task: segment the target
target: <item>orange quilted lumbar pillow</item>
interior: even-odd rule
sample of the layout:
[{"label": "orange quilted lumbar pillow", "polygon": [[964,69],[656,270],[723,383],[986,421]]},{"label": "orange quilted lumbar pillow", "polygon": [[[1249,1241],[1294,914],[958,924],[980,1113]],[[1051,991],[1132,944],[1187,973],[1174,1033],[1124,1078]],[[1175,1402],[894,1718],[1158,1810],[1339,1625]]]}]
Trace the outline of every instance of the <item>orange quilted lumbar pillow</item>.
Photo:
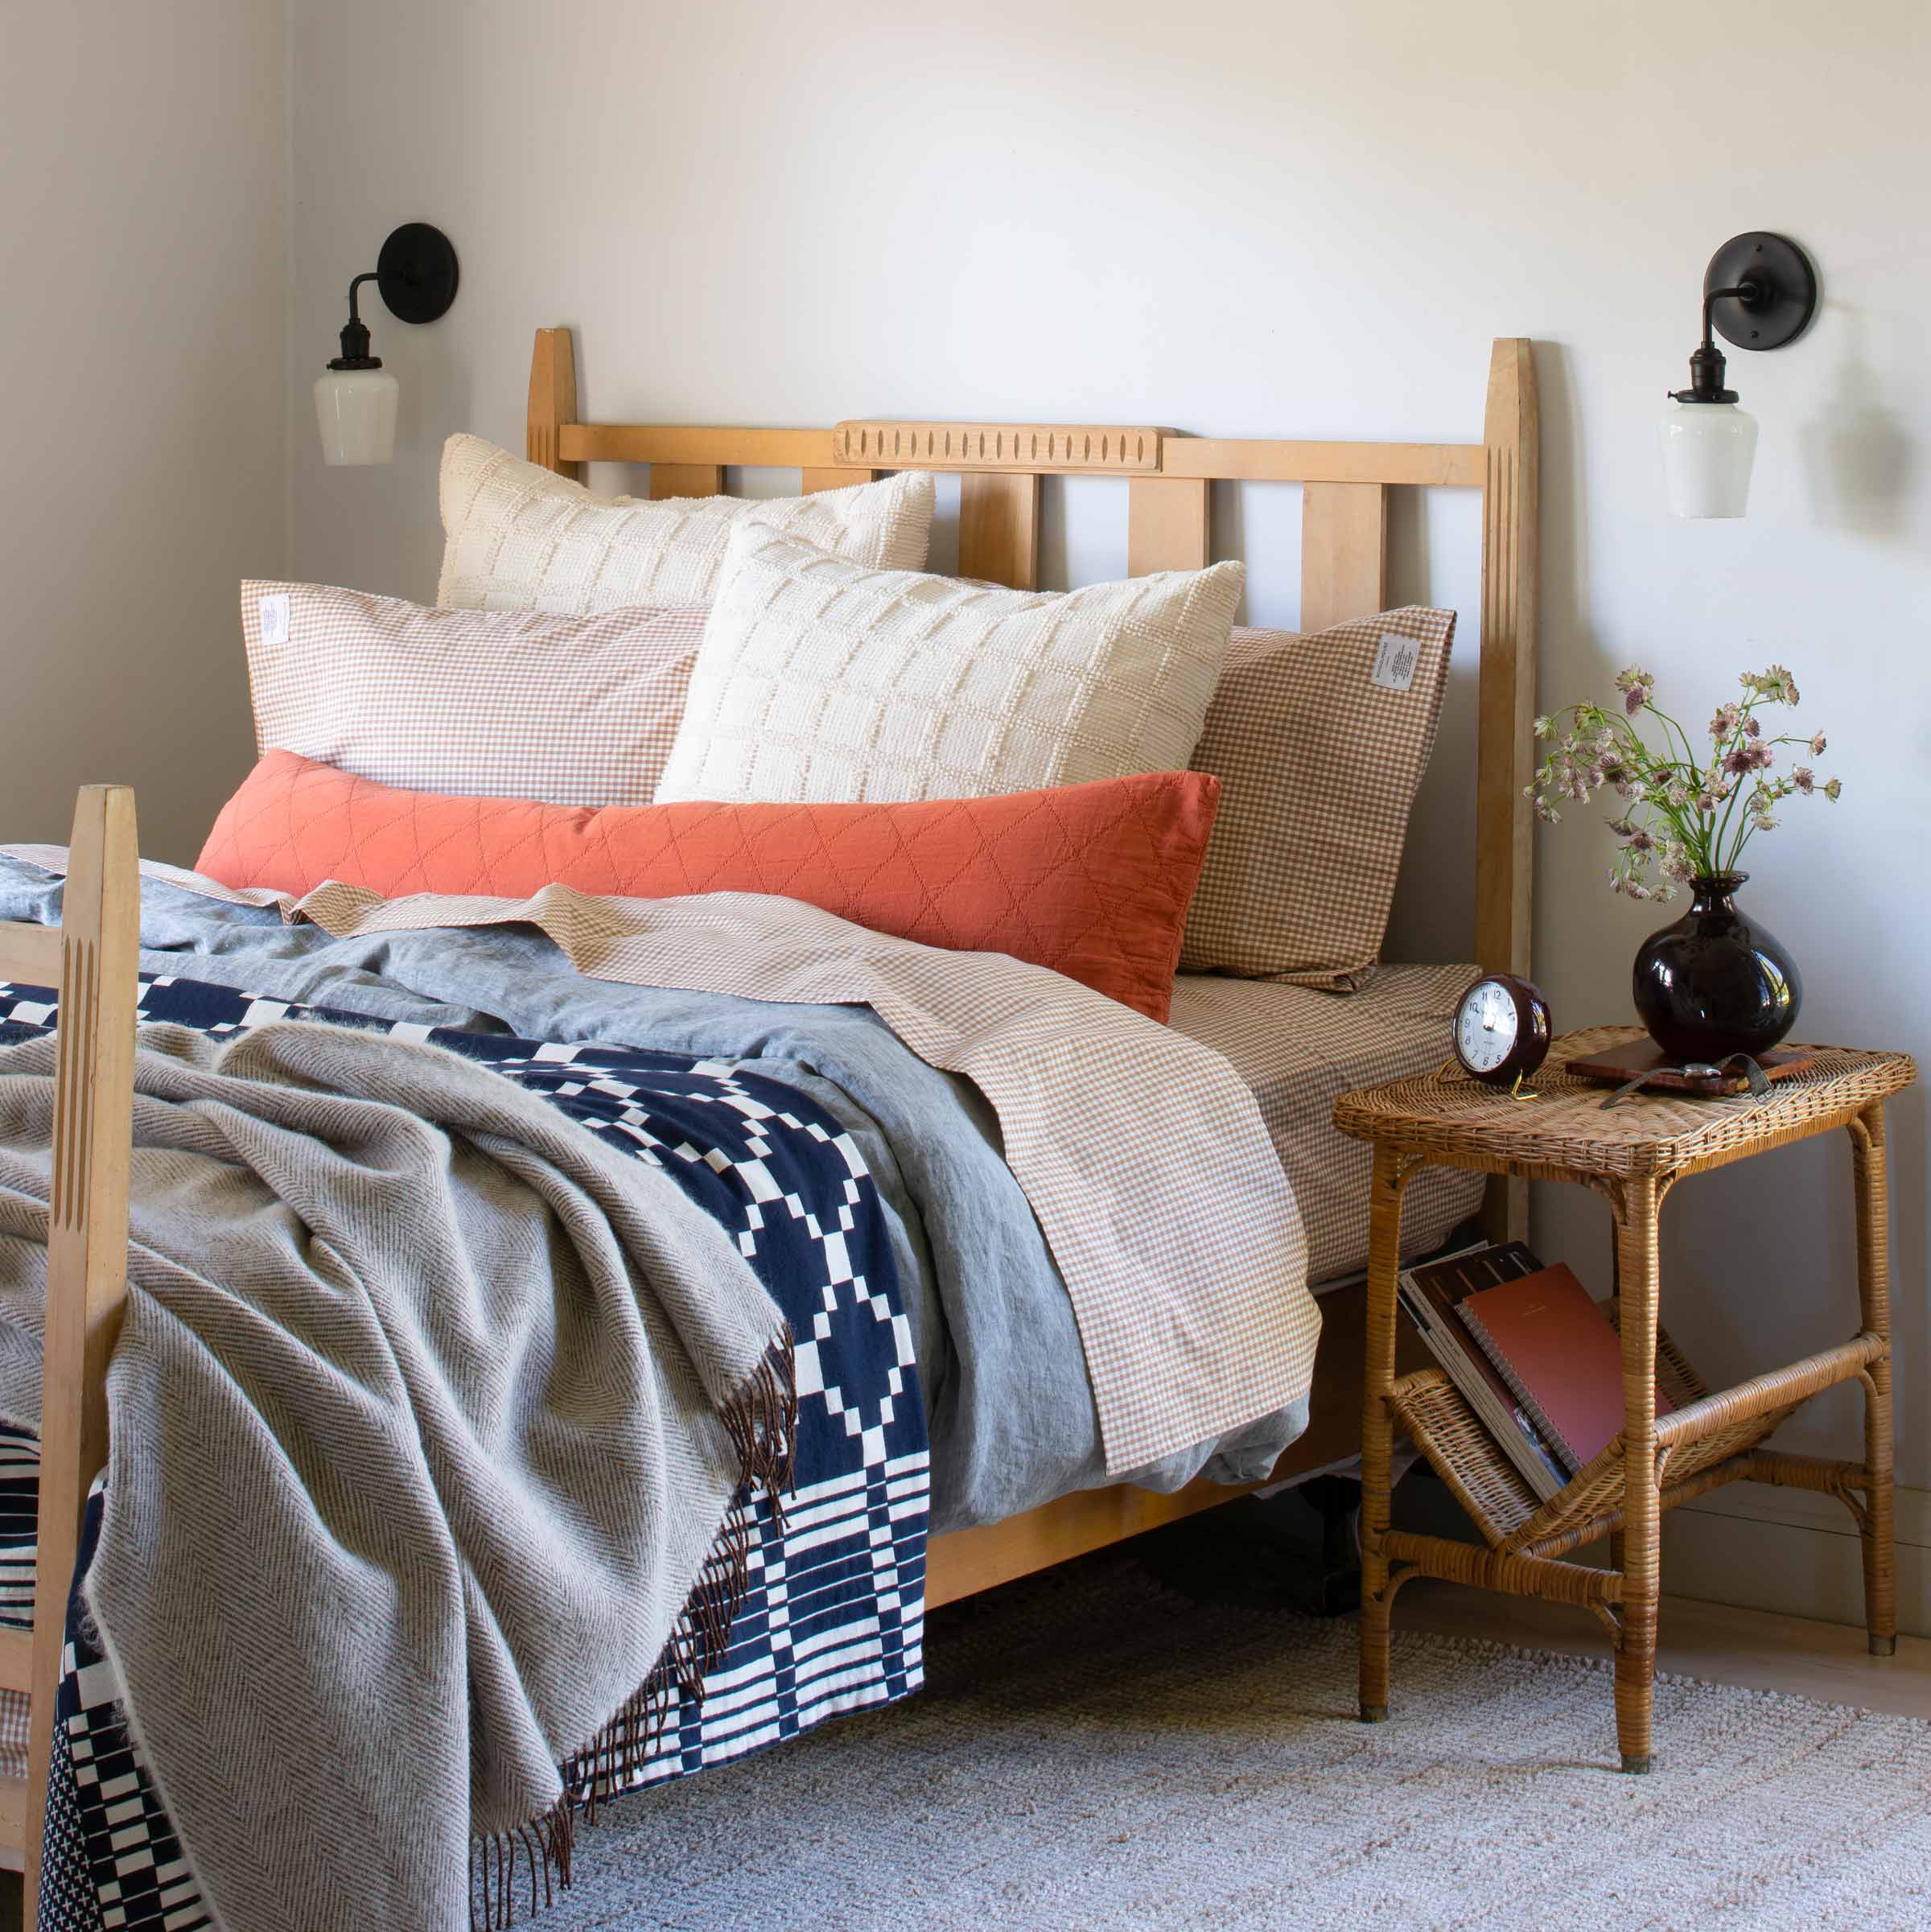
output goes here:
[{"label": "orange quilted lumbar pillow", "polygon": [[804,900],[871,929],[948,950],[997,951],[1053,969],[1163,1022],[1167,1019],[1180,941],[1219,800],[1219,780],[1206,773],[1163,772],[981,799],[903,803],[731,804],[696,802],[592,809],[409,791],[361,780],[286,751],[270,751],[220,814],[196,869],[223,884],[302,894],[331,879],[393,897],[422,893],[525,898],[551,882],[594,895],[654,898],[726,891],[760,892]]}]

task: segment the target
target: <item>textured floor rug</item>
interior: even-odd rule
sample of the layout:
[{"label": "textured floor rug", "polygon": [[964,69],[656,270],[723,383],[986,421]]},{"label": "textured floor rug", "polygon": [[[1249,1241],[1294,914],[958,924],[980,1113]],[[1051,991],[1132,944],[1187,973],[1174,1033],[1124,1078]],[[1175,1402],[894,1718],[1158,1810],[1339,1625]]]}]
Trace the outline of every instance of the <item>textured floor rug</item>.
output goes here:
[{"label": "textured floor rug", "polygon": [[1931,1724],[1674,1679],[1658,1689],[1659,1770],[1645,1779],[1616,1773],[1607,1666],[1466,1641],[1397,1636],[1393,1721],[1373,1728],[1354,1722],[1354,1626],[1225,1601],[1198,1601],[1112,1554],[935,1615],[927,1644],[929,1689],[910,1703],[611,1807],[580,1837],[577,1885],[540,1923],[564,1932],[616,1926],[694,1932],[988,1932],[990,1928],[1251,1929],[1593,1928],[1819,1928],[1873,1932],[1931,1926]]}]

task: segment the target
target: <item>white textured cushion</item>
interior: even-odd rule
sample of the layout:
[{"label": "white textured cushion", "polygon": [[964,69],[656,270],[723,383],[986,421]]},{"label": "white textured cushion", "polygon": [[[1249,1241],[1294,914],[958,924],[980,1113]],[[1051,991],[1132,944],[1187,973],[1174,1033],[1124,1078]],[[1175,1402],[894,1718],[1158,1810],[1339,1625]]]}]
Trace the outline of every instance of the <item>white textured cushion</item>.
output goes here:
[{"label": "white textured cushion", "polygon": [[526,798],[567,806],[649,804],[673,741],[702,628],[703,612],[688,608],[629,608],[583,618],[430,608],[344,589],[281,582],[244,581],[240,599],[258,750],[285,749],[362,778],[410,790]]},{"label": "white textured cushion", "polygon": [[718,497],[647,501],[606,497],[471,435],[454,435],[445,444],[439,481],[446,542],[437,602],[444,607],[583,616],[627,606],[707,605],[731,529],[747,519],[793,532],[825,550],[871,566],[915,571],[924,567],[934,498],[933,476],[916,471],[811,496],[760,500]]},{"label": "white textured cushion", "polygon": [[658,801],[881,801],[983,797],[1186,767],[1200,735],[1225,653],[1244,573],[1237,562],[1190,573],[1166,573],[1060,594],[1023,592],[933,575],[873,570],[834,557],[788,533],[749,525],[733,531]]}]

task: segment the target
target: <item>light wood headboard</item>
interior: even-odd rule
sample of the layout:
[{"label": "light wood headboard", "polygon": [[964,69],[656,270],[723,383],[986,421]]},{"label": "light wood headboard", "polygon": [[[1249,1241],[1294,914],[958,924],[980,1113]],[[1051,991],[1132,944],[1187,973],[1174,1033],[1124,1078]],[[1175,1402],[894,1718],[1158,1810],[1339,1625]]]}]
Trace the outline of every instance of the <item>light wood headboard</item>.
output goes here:
[{"label": "light wood headboard", "polygon": [[720,494],[725,466],[797,468],[806,492],[868,481],[885,471],[919,468],[960,473],[959,573],[1023,588],[1035,587],[1042,476],[1117,476],[1129,491],[1128,571],[1201,568],[1210,560],[1210,485],[1216,480],[1293,482],[1303,485],[1301,624],[1308,632],[1385,608],[1388,490],[1395,486],[1479,488],[1484,505],[1478,711],[1476,948],[1484,968],[1530,970],[1532,814],[1522,792],[1533,768],[1538,418],[1530,342],[1498,338],[1490,358],[1483,442],[1465,445],[1208,439],[1150,426],[849,420],[829,429],[771,429],[591,423],[578,419],[572,337],[565,327],[537,331],[529,385],[527,451],[531,461],[569,476],[591,461],[648,464],[652,497]]}]

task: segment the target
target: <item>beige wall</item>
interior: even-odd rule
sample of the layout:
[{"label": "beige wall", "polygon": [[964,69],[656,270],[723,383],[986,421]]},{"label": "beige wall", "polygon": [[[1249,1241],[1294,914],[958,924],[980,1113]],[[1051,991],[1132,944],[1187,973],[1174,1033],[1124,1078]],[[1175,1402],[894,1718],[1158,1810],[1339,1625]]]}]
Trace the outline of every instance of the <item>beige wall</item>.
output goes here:
[{"label": "beige wall", "polygon": [[189,861],[251,749],[235,612],[236,579],[280,571],[286,561],[285,327],[286,38],[282,7],[259,0],[39,5],[4,0],[0,26],[0,336],[10,449],[0,469],[0,575],[6,725],[0,762],[0,818],[9,837],[64,839],[78,784],[106,778],[136,785],[144,848],[153,855]]},{"label": "beige wall", "polygon": [[[1492,336],[1534,336],[1546,406],[1543,702],[1599,691],[1632,658],[1653,668],[1686,715],[1705,716],[1746,663],[1792,665],[1850,789],[1752,847],[1752,899],[1803,963],[1808,1034],[1931,1050],[1921,842],[1931,726],[1931,179],[1923,139],[1931,34],[1917,0],[1775,0],[1735,10],[1707,58],[1675,3],[1217,0],[1185,9],[1127,0],[991,0],[963,11],[857,0],[817,9],[599,1],[536,10],[499,0],[338,0],[297,7],[291,416],[294,566],[302,575],[432,595],[436,446],[457,427],[519,443],[531,330],[575,324],[586,406],[603,418],[820,423],[861,413],[1166,422],[1201,433],[1473,439]],[[1842,1333],[1847,1167],[1841,1149],[1813,1146],[1684,1188],[1669,1205],[1670,1320],[1719,1377]],[[1678,524],[1665,513],[1654,421],[1692,346],[1702,264],[1730,233],[1760,225],[1794,233],[1820,262],[1827,303],[1810,337],[1781,355],[1733,358],[1733,379],[1764,427],[1749,519]],[[393,221],[418,215],[447,225],[463,253],[463,294],[434,331],[377,331],[406,385],[402,453],[387,472],[324,472],[307,426],[307,383],[327,352],[344,282]],[[1585,818],[1542,838],[1536,967],[1565,1026],[1627,1015],[1628,961],[1653,916],[1606,892],[1609,835]],[[1900,1390],[1907,1477],[1931,1482],[1931,1361],[1923,1101],[1896,1109]],[[1468,778],[1464,750],[1449,743],[1422,814],[1399,937],[1406,951],[1462,950]],[[1402,589],[1475,610],[1473,505],[1444,498],[1406,517],[1397,533]],[[1225,506],[1244,518],[1258,618],[1295,618],[1294,495],[1257,489]],[[1121,568],[1124,506],[1097,484],[1057,501],[1048,554],[1062,575]],[[1538,1210],[1543,1239],[1607,1287],[1606,1219],[1595,1204],[1551,1197]],[[1845,1444],[1850,1403],[1838,1400],[1809,1436]],[[1466,728],[1471,653],[1465,652],[1454,726]]]}]

